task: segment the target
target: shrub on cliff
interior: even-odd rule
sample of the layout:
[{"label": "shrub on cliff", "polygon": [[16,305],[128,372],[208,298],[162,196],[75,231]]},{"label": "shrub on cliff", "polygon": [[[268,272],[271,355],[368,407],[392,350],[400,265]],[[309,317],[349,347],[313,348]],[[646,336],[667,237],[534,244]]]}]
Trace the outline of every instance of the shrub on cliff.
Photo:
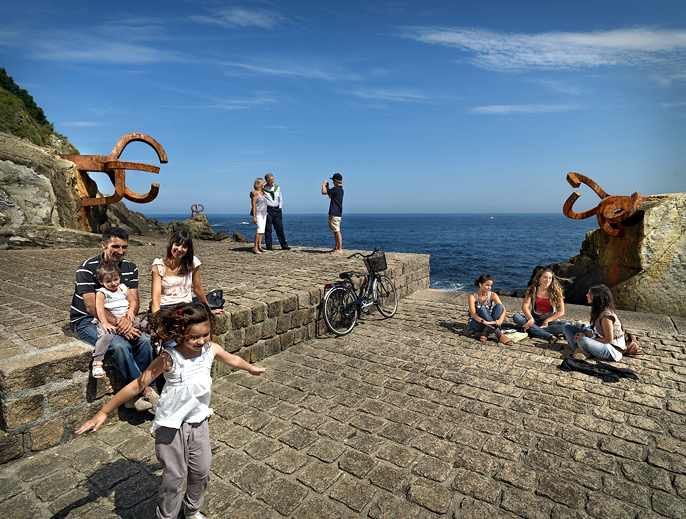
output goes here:
[{"label": "shrub on cliff", "polygon": [[59,153],[78,154],[77,150],[68,142],[67,138],[55,132],[53,124],[48,121],[42,109],[38,107],[30,94],[15,83],[12,77],[8,76],[4,68],[0,68],[0,131],[24,138],[37,145],[45,147],[50,146],[57,149]]}]

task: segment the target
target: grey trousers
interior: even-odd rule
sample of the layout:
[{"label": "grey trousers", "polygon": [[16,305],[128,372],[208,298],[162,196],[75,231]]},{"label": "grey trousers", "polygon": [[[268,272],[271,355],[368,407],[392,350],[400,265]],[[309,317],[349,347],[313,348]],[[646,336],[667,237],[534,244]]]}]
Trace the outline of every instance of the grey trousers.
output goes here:
[{"label": "grey trousers", "polygon": [[[211,449],[209,438],[209,420],[206,419],[199,423],[183,423],[179,429],[161,427],[155,431],[155,449],[157,458],[163,468],[162,482],[158,494],[158,502],[156,512],[158,519],[176,519],[183,503],[191,516],[200,510],[210,478]],[[183,481],[187,474],[187,489],[182,503],[181,497]]]},{"label": "grey trousers", "polygon": [[[116,333],[106,331],[102,324],[98,321],[97,326],[97,339],[95,345],[95,349],[93,353],[93,360],[102,362],[106,353],[109,348],[110,344]],[[136,317],[133,326],[139,330],[143,330],[148,324],[147,320],[142,320]]]}]

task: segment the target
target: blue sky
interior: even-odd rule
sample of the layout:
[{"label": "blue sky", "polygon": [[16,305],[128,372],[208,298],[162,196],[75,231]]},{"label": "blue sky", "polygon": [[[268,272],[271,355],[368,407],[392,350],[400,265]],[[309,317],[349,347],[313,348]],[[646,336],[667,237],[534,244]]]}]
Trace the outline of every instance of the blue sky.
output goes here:
[{"label": "blue sky", "polygon": [[[162,184],[156,201],[143,205],[126,202],[130,208],[148,214],[188,212],[191,204],[202,203],[206,213],[248,213],[248,194],[255,178],[273,172],[284,193],[286,213],[326,213],[329,201],[320,194],[322,182],[337,171],[344,175],[344,212],[559,212],[573,190],[564,179],[569,170],[589,176],[611,195],[650,194],[686,191],[686,3],[682,1],[547,1],[243,2],[203,1],[97,2],[24,0],[0,5],[0,64],[19,86],[28,90],[53,124],[84,154],[107,155],[122,134],[144,132],[159,140],[170,158],[159,174],[128,171],[127,184],[134,192],[146,193],[152,181]],[[125,149],[122,160],[158,163],[152,149],[136,142]],[[583,185],[575,211],[595,207],[598,197]],[[105,194],[113,191],[103,174],[92,174]]]}]

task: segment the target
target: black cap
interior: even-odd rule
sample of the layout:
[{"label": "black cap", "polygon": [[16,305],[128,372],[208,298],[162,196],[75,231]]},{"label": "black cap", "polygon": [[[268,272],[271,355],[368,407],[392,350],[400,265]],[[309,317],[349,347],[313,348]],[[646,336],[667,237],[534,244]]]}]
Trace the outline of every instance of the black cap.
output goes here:
[{"label": "black cap", "polygon": [[330,178],[333,180],[338,181],[342,181],[342,175],[340,173],[336,173]]}]

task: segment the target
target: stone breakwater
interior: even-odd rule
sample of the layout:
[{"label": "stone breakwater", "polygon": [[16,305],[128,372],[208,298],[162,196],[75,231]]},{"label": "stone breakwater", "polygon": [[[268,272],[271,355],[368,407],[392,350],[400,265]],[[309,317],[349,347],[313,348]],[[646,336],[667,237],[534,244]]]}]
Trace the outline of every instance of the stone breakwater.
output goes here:
[{"label": "stone breakwater", "polygon": [[[96,380],[89,376],[92,348],[68,329],[69,307],[73,291],[75,270],[81,261],[100,252],[96,249],[0,251],[0,428],[0,463],[59,444],[72,438],[75,427],[99,409],[120,386],[108,358],[105,364],[108,377]],[[221,288],[227,301],[224,314],[219,316],[217,333],[212,338],[227,350],[255,363],[327,330],[316,310],[323,296],[324,284],[337,279],[338,272],[349,270],[365,271],[361,260],[346,260],[347,254],[331,256],[318,249],[298,248],[288,252],[279,250],[257,256],[249,253],[249,246],[232,243],[212,243],[196,241],[196,254],[202,262],[201,271],[204,288],[208,291]],[[400,298],[429,285],[429,256],[391,253],[387,255],[388,265],[387,275],[394,280]],[[164,255],[166,240],[152,238],[156,242],[148,246],[132,245],[127,256],[139,266],[139,293],[141,308],[147,308],[150,298],[150,271],[153,259]],[[226,374],[231,370],[215,363],[213,378]]]}]

